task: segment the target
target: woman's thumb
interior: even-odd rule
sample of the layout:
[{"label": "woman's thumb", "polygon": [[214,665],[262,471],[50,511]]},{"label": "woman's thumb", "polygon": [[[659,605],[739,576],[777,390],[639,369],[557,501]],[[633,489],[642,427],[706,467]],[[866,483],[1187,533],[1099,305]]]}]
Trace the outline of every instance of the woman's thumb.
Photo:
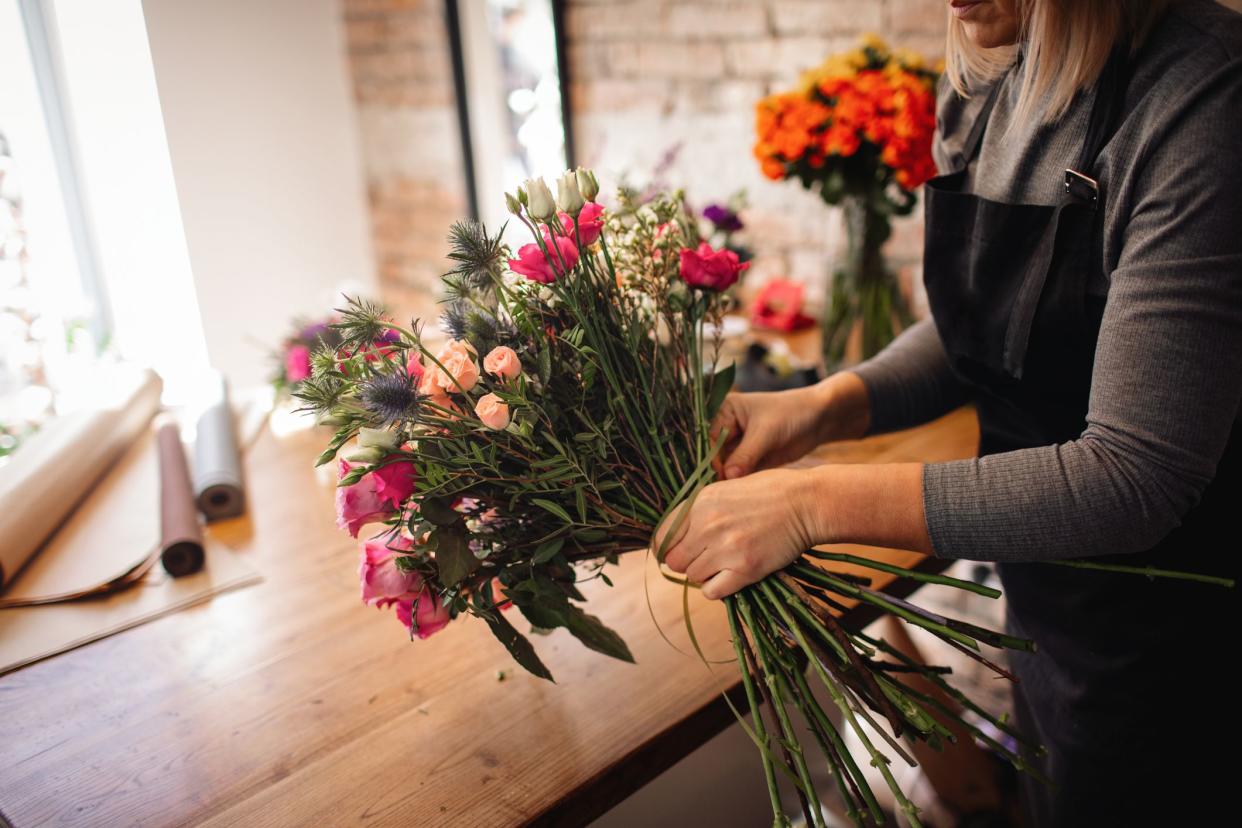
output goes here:
[{"label": "woman's thumb", "polygon": [[764,454],[766,449],[765,441],[757,430],[752,428],[743,433],[742,439],[734,449],[724,461],[724,479],[732,479],[741,477],[754,471]]}]

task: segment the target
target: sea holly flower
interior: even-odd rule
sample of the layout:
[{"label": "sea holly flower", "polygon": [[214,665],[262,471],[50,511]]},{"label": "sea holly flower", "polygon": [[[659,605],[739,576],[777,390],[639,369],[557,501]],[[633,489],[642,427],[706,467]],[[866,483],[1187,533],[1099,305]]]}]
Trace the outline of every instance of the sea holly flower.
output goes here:
[{"label": "sea holly flower", "polygon": [[715,250],[705,242],[701,242],[696,249],[684,248],[680,250],[680,275],[689,286],[716,291],[723,291],[737,282],[740,273],[749,267],[750,263],[741,263],[736,253],[727,249]]}]

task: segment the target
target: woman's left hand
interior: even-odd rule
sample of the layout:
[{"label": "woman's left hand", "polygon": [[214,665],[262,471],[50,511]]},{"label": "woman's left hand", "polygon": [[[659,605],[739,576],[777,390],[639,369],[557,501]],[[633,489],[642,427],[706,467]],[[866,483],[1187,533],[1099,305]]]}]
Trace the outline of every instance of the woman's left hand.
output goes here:
[{"label": "woman's left hand", "polygon": [[[776,469],[756,473],[737,479],[714,482],[701,489],[666,553],[665,562],[674,572],[684,573],[692,583],[701,584],[704,596],[710,599],[722,598],[793,562],[806,550],[823,539],[814,537],[806,511],[808,480],[805,470]],[[655,533],[652,548],[658,552],[663,536],[674,524],[679,509],[673,511]]]}]

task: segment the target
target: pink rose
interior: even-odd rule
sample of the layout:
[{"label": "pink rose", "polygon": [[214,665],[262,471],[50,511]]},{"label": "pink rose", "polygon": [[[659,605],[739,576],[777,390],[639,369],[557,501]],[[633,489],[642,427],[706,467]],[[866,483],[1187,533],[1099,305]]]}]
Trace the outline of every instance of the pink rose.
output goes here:
[{"label": "pink rose", "polygon": [[423,378],[425,373],[420,354],[416,351],[412,351],[407,358],[406,367],[406,373],[412,380],[415,386],[418,386]]},{"label": "pink rose", "polygon": [[507,346],[498,346],[488,353],[484,359],[484,369],[489,373],[504,379],[512,379],[517,377],[522,371],[521,363],[515,351]]},{"label": "pink rose", "polygon": [[696,250],[682,248],[680,252],[680,275],[689,286],[720,291],[727,289],[737,281],[740,273],[749,267],[750,263],[740,263],[737,254],[727,249],[715,250],[706,242],[701,242]]},{"label": "pink rose", "polygon": [[444,628],[450,620],[448,609],[443,605],[439,597],[424,584],[420,592],[411,598],[396,602],[396,614],[398,618],[412,634],[424,639]]},{"label": "pink rose", "polygon": [[414,547],[411,540],[402,536],[389,542],[382,538],[364,542],[360,555],[359,577],[361,586],[361,596],[364,603],[382,608],[402,600],[410,599],[422,590],[423,582],[419,573],[402,571],[395,563],[400,551],[408,551]]},{"label": "pink rose", "polygon": [[[376,479],[374,473],[366,473],[353,485],[337,487],[335,497],[338,528],[348,530],[352,537],[357,537],[359,529],[365,524],[385,520],[394,510],[385,501],[376,490]],[[355,467],[347,459],[340,459],[338,479],[342,479]]]},{"label": "pink rose", "polygon": [[404,500],[412,494],[415,486],[415,471],[414,464],[408,460],[402,459],[389,462],[395,455],[385,459],[385,464],[365,476],[374,478],[374,491],[381,500],[390,503],[393,509],[399,509]]},{"label": "pink rose", "polygon": [[[515,272],[539,283],[548,284],[554,282],[556,278],[574,267],[578,259],[578,251],[574,242],[560,235],[554,239],[545,230],[544,239],[547,247],[559,250],[560,256],[550,249],[550,258],[545,256],[539,245],[533,243],[522,246],[518,252],[518,258],[509,260],[509,266]],[[562,268],[562,258],[565,264]]]},{"label": "pink rose", "polygon": [[477,354],[474,348],[467,342],[460,340],[451,340],[443,346],[436,356],[440,365],[431,366],[424,374],[419,387],[420,393],[435,397],[450,393],[459,393],[471,390],[478,381],[480,373],[475,358]]},{"label": "pink rose", "polygon": [[[602,216],[605,207],[595,202],[587,202],[582,209],[577,220],[577,231],[583,245],[590,245],[597,241],[602,231],[604,222]],[[559,216],[569,238],[575,239],[575,222],[567,213],[561,212]]]},{"label": "pink rose", "polygon": [[476,414],[485,426],[494,430],[503,430],[510,424],[510,414],[509,407],[495,393],[488,393],[478,399],[475,406]]},{"label": "pink rose", "polygon": [[295,345],[287,352],[285,360],[285,372],[287,381],[291,383],[298,383],[308,378],[311,374],[310,349],[303,345]]}]

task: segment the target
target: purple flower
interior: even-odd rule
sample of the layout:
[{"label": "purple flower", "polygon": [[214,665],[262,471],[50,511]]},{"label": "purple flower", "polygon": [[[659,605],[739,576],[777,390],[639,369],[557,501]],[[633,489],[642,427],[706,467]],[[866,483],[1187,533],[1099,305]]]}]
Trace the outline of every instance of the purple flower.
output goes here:
[{"label": "purple flower", "polygon": [[706,207],[703,212],[704,217],[718,229],[726,233],[732,233],[742,230],[744,226],[737,213],[722,205],[713,204]]}]

